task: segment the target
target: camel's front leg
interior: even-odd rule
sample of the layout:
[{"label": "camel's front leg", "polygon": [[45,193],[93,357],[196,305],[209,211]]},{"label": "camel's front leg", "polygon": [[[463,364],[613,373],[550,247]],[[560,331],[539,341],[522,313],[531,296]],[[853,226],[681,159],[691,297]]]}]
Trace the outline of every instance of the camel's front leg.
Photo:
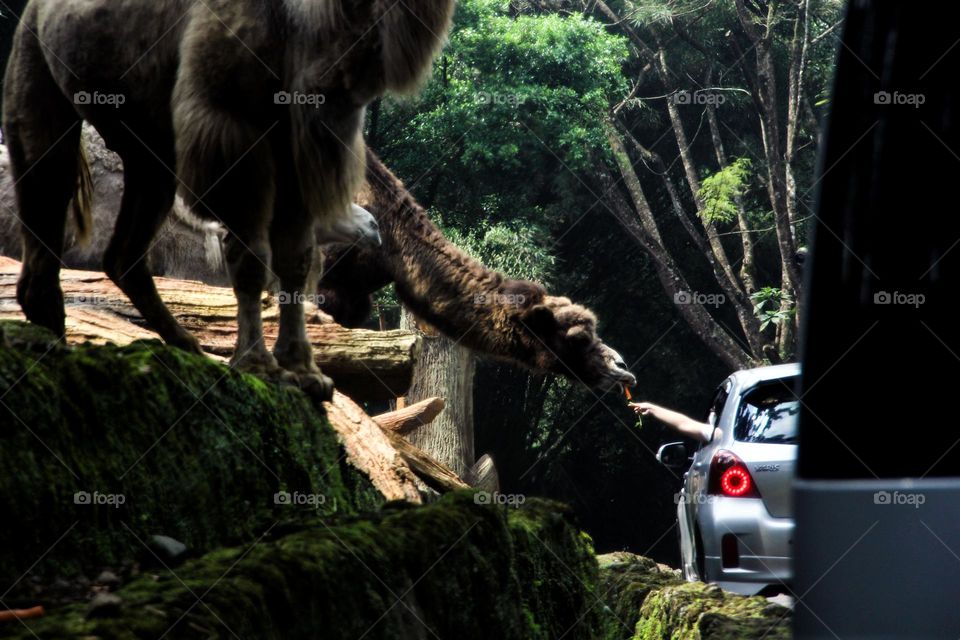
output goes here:
[{"label": "camel's front leg", "polygon": [[266,349],[262,330],[261,301],[270,267],[269,225],[275,196],[273,157],[271,145],[266,133],[229,110],[213,108],[203,97],[207,93],[201,85],[202,76],[183,73],[177,81],[174,121],[177,139],[178,171],[186,204],[201,216],[218,220],[226,227],[225,258],[238,305],[238,329],[236,347],[230,364],[241,370],[262,375],[278,375],[281,371],[275,359]]},{"label": "camel's front leg", "polygon": [[280,309],[278,336],[274,350],[276,360],[282,368],[295,375],[301,387],[310,394],[323,400],[332,398],[333,380],[322,374],[314,359],[312,347],[306,333],[304,314],[304,300],[315,291],[306,291],[305,287],[313,265],[314,247],[313,221],[302,209],[286,210],[277,209],[271,228],[271,245],[273,253],[273,268],[280,282],[278,298]]},{"label": "camel's front leg", "polygon": [[238,328],[236,348],[230,364],[243,371],[263,375],[275,375],[280,373],[280,369],[274,357],[267,350],[264,342],[261,312],[261,299],[267,279],[268,266],[270,262],[270,250],[267,229],[245,229],[246,233],[231,230],[225,239],[226,261],[238,304]]}]

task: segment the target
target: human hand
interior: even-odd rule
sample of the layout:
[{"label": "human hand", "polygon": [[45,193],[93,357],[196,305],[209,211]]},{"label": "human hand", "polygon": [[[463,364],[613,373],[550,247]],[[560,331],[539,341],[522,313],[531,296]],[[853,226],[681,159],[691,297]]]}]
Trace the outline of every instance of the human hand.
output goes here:
[{"label": "human hand", "polygon": [[629,403],[628,405],[638,416],[648,415],[654,410],[655,406],[654,404],[647,402],[639,402],[637,403]]}]

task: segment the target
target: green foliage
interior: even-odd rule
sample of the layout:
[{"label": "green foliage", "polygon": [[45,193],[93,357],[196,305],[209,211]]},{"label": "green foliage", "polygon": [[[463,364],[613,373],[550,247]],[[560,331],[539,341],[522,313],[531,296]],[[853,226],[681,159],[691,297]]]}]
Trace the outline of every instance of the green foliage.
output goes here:
[{"label": "green foliage", "polygon": [[[592,3],[461,0],[453,32],[424,92],[413,100],[386,99],[371,111],[368,140],[435,218],[441,212],[444,230],[461,246],[485,262],[513,276],[543,279],[552,293],[567,296],[597,312],[601,337],[633,363],[639,379],[638,397],[699,413],[714,383],[730,372],[688,329],[662,288],[651,260],[611,215],[614,194],[626,195],[610,153],[601,123],[632,92],[632,101],[618,112],[619,124],[664,161],[667,176],[686,209],[692,204],[668,116],[663,83],[640,48],[620,35],[631,27],[650,47],[661,41],[674,90],[724,96],[715,109],[726,153],[737,166],[715,177],[716,156],[703,104],[678,105],[696,174],[707,177],[705,196],[718,223],[732,219],[734,193],[740,194],[755,241],[759,284],[775,284],[778,265],[766,180],[768,175],[756,106],[747,92],[744,68],[756,63],[732,2],[705,4],[700,0],[607,0],[620,22],[601,16]],[[676,544],[660,535],[675,517],[672,495],[678,480],[652,458],[664,434],[654,423],[639,431],[620,397],[593,394],[563,379],[546,379],[485,361],[479,366],[475,396],[479,450],[494,454],[504,485],[573,502],[601,548],[655,548],[657,558],[675,560]],[[657,167],[643,161],[626,145],[664,240],[693,287],[704,288],[714,281],[707,262],[687,240]],[[836,37],[821,38],[807,53],[804,90],[811,102],[831,87]],[[775,3],[771,39],[777,85],[784,90],[797,4]],[[810,119],[806,105],[799,121],[794,171],[799,194],[814,181],[816,132],[812,123],[824,113],[816,106]],[[812,37],[843,17],[839,0],[811,0]],[[733,262],[740,258],[736,238],[724,238]],[[762,309],[778,322],[778,302],[765,302]],[[799,207],[809,206],[811,195],[803,195]]]},{"label": "green foliage", "polygon": [[[430,83],[416,100],[384,99],[372,143],[400,175],[420,177],[409,186],[419,195],[418,188],[427,189],[421,201],[431,209],[443,211],[446,228],[482,236],[488,231],[476,231],[481,221],[523,237],[551,232],[569,212],[584,210],[592,203],[579,175],[592,169],[607,147],[600,121],[613,99],[621,97],[627,86],[621,67],[628,54],[624,39],[608,33],[601,24],[583,17],[551,15],[510,17],[507,3],[488,0],[466,0],[458,5],[455,27]],[[548,260],[534,271],[545,272],[552,262]]]},{"label": "green foliage", "polygon": [[[557,258],[547,249],[546,237],[542,230],[529,226],[505,223],[493,223],[483,220],[474,228],[462,231],[454,227],[448,227],[443,231],[451,241],[485,265],[499,271],[512,278],[542,281],[548,279]],[[442,220],[439,215],[435,217],[442,226]]]},{"label": "green foliage", "polygon": [[707,221],[715,223],[729,223],[736,219],[737,211],[736,199],[742,195],[751,176],[751,161],[747,158],[743,157],[737,159],[726,167],[703,179],[698,196],[704,202],[703,216]]},{"label": "green foliage", "polygon": [[[762,331],[772,324],[776,325],[787,320],[791,320],[795,314],[795,306],[793,306],[793,300],[780,289],[773,287],[764,287],[752,294],[751,299],[754,305],[754,314],[761,320],[760,330]],[[786,309],[782,309],[784,301],[791,305]]]}]

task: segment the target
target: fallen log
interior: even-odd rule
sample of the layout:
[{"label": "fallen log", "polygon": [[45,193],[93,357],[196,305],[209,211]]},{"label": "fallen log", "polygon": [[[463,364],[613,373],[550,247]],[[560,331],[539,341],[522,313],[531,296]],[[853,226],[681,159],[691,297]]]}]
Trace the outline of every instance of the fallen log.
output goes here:
[{"label": "fallen log", "polygon": [[[420,351],[419,338],[410,332],[397,330],[380,332],[357,329],[346,329],[328,320],[314,308],[308,315],[307,329],[318,365],[334,379],[338,390],[358,401],[368,401],[392,399],[405,393],[411,383],[413,366]],[[86,342],[126,344],[139,339],[156,339],[156,334],[149,330],[125,295],[101,272],[62,270],[61,279],[66,305],[67,342],[77,344]],[[155,279],[160,295],[175,317],[197,337],[206,352],[221,359],[229,358],[233,351],[236,337],[236,303],[232,289],[206,285],[199,282],[159,278]],[[0,256],[0,319],[24,319],[14,294],[20,270],[20,262]],[[279,307],[271,297],[265,296],[263,313],[265,338],[270,346],[276,338]]]},{"label": "fallen log", "polygon": [[328,419],[337,433],[347,455],[347,460],[355,467],[363,470],[382,494],[390,499],[421,503],[413,475],[420,475],[407,460],[407,456],[396,448],[388,433],[383,431],[359,406],[342,393],[335,392],[332,401],[324,403]]},{"label": "fallen log", "polygon": [[469,485],[456,475],[451,469],[420,449],[416,447],[404,438],[391,431],[382,431],[403,460],[424,483],[429,487],[440,493],[445,493],[462,489],[470,489]]},{"label": "fallen log", "polygon": [[400,408],[394,411],[374,416],[373,420],[384,430],[393,432],[403,436],[434,420],[445,407],[445,401],[438,397],[432,397],[411,405]]}]

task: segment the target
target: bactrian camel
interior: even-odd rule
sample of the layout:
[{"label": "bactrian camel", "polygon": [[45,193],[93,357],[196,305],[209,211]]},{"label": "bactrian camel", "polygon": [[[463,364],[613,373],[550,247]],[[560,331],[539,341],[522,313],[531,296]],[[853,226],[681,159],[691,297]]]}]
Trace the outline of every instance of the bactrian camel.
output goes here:
[{"label": "bactrian camel", "polygon": [[30,0],[15,35],[4,86],[4,132],[9,151],[23,228],[24,253],[16,297],[29,320],[63,334],[64,312],[59,273],[66,214],[70,201],[82,222],[89,210],[89,183],[80,143],[81,121],[89,121],[124,162],[125,192],[113,236],[104,255],[104,268],[146,320],[169,344],[199,352],[198,341],[179,325],[160,300],[143,257],[179,191],[197,216],[221,222],[227,230],[225,257],[238,303],[238,338],[232,362],[245,370],[293,377],[322,398],[331,395],[333,383],[319,372],[305,336],[302,295],[289,295],[280,312],[279,336],[272,355],[264,347],[259,300],[271,269],[285,292],[300,294],[311,267],[314,225],[329,226],[350,213],[351,199],[363,178],[364,156],[361,128],[366,104],[387,91],[410,92],[426,74],[449,29],[454,0],[59,0]]},{"label": "bactrian camel", "polygon": [[[356,198],[379,219],[383,240],[383,249],[366,248],[349,237],[316,236],[328,268],[323,274],[317,299],[321,308],[344,326],[358,326],[368,318],[371,310],[370,294],[395,281],[399,295],[420,317],[474,349],[537,370],[554,372],[600,390],[616,383],[634,384],[634,379],[616,352],[598,339],[594,313],[564,297],[546,295],[539,285],[508,280],[471,259],[446,239],[407,190],[372,152],[368,152],[367,181]],[[160,274],[221,285],[227,281],[219,250],[220,230],[216,224],[196,225],[182,206],[177,206],[150,253],[150,264]],[[91,132],[84,139],[92,162],[97,204],[117,199],[116,169],[120,159],[103,149],[100,139]],[[19,243],[10,243],[3,232],[17,223],[9,192],[12,185],[0,146],[0,255],[19,256]],[[94,268],[99,259],[96,243],[84,249],[73,241],[75,224],[69,225],[64,260],[69,268]],[[117,214],[113,207],[94,207],[93,228],[112,228]]]},{"label": "bactrian camel", "polygon": [[370,293],[394,281],[399,299],[417,316],[466,347],[543,372],[553,372],[593,388],[604,390],[620,384],[634,385],[636,381],[617,352],[601,341],[597,334],[597,319],[592,311],[563,297],[548,295],[541,284],[509,279],[477,262],[446,239],[402,183],[389,170],[371,150],[367,151],[367,181],[356,200],[372,212],[379,222],[384,245],[375,252],[355,245],[326,245],[323,251],[327,268],[321,276],[319,293],[323,309],[347,327],[364,321],[370,312]]}]

